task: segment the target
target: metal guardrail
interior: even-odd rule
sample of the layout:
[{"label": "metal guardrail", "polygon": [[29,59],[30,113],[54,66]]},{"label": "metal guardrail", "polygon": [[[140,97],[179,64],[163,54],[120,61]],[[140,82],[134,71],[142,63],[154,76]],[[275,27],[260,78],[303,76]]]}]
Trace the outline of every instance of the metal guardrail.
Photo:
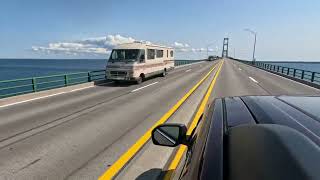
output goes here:
[{"label": "metal guardrail", "polygon": [[[105,80],[105,70],[96,70],[98,71],[81,72],[55,75],[38,77],[9,80],[0,81],[0,99],[3,98],[13,96],[41,91],[73,85],[94,81],[101,80]],[[202,61],[204,60],[175,60],[173,65],[178,66]]]},{"label": "metal guardrail", "polygon": [[237,61],[241,62],[266,70],[280,74],[290,77],[293,79],[295,79],[309,83],[320,85],[320,73],[301,69],[286,67],[273,64],[271,64],[263,62],[257,62],[257,61],[254,63],[250,61],[238,60],[237,58]]},{"label": "metal guardrail", "polygon": [[204,61],[206,60],[174,60],[174,66],[179,66],[183,65],[190,64],[198,62]]},{"label": "metal guardrail", "polygon": [[96,70],[98,71],[83,72],[64,74],[47,76],[28,78],[9,80],[0,81],[0,98],[8,97],[18,95],[46,90],[62,87],[94,81],[101,80],[105,80],[105,70]]}]

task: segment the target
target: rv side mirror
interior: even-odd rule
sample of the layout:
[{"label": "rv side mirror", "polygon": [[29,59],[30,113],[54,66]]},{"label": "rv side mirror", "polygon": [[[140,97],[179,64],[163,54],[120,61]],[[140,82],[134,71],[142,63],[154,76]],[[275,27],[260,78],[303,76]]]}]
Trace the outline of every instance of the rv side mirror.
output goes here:
[{"label": "rv side mirror", "polygon": [[160,125],[153,129],[152,134],[152,140],[155,145],[165,146],[174,147],[180,144],[186,144],[186,135],[187,129],[185,125],[183,124],[175,124],[171,123],[173,124],[164,124]]}]

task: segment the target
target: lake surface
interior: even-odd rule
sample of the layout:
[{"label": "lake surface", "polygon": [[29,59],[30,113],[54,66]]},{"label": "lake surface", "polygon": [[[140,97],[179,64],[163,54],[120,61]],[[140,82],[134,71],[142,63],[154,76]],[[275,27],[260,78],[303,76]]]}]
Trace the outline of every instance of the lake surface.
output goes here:
[{"label": "lake surface", "polygon": [[95,70],[101,70],[105,68],[107,60],[105,59],[46,59],[0,59],[0,80],[5,80],[21,78],[25,78],[42,76],[58,74],[62,74],[76,72],[85,72]]},{"label": "lake surface", "polygon": [[[42,76],[58,74],[62,74],[76,72],[85,72],[95,70],[100,70],[104,69],[107,61],[106,59],[0,59],[0,80],[5,80],[21,78],[26,78]],[[282,66],[295,68],[307,70],[311,71],[320,72],[320,62],[277,62],[271,61],[266,63],[274,64]]]}]

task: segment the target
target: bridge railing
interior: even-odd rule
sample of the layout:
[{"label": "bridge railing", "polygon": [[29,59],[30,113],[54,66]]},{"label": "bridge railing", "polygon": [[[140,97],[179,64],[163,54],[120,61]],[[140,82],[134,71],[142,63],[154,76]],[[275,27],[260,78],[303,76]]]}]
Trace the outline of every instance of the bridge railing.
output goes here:
[{"label": "bridge railing", "polygon": [[9,80],[0,81],[0,98],[35,92],[52,89],[62,87],[94,81],[101,80],[105,80],[105,70],[97,70],[99,71],[81,72],[55,75],[38,77]]},{"label": "bridge railing", "polygon": [[204,60],[174,60],[174,66],[179,66],[189,64],[195,63],[203,61],[206,61]]},{"label": "bridge railing", "polygon": [[308,82],[306,83],[311,83],[315,84],[320,85],[320,73],[306,70],[288,67],[272,64],[269,63],[256,61],[256,62],[240,60],[236,60],[244,63],[247,64],[263,69],[276,73],[298,80]]},{"label": "bridge railing", "polygon": [[[47,76],[35,77],[10,80],[6,80],[0,81],[0,99],[3,98],[13,96],[30,93],[42,91],[51,89],[63,87],[84,83],[94,81],[102,80],[106,80],[105,74],[105,70],[96,70],[98,71],[80,72],[74,73],[62,74]],[[179,66],[199,62],[204,60],[175,60],[174,62],[175,66]]]}]

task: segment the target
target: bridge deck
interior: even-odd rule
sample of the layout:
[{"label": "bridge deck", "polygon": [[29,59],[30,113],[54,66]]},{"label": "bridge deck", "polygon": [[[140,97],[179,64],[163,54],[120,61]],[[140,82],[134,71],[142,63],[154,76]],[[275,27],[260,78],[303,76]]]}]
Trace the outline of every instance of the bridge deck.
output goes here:
[{"label": "bridge deck", "polygon": [[[0,108],[0,176],[10,179],[62,179],[68,177],[72,179],[96,179],[142,135],[207,73],[216,62],[205,62],[176,69],[165,78],[153,78],[140,85],[110,84],[37,100],[11,106]],[[229,96],[252,95],[320,95],[319,90],[235,61],[226,59],[210,98]],[[199,103],[197,101],[208,85],[208,81],[196,91],[201,92],[188,104]],[[147,166],[145,169],[135,170],[131,177],[149,170]],[[185,107],[186,117],[195,112]],[[159,159],[155,156],[149,160],[155,162]],[[213,79],[214,72],[209,78]]]}]

